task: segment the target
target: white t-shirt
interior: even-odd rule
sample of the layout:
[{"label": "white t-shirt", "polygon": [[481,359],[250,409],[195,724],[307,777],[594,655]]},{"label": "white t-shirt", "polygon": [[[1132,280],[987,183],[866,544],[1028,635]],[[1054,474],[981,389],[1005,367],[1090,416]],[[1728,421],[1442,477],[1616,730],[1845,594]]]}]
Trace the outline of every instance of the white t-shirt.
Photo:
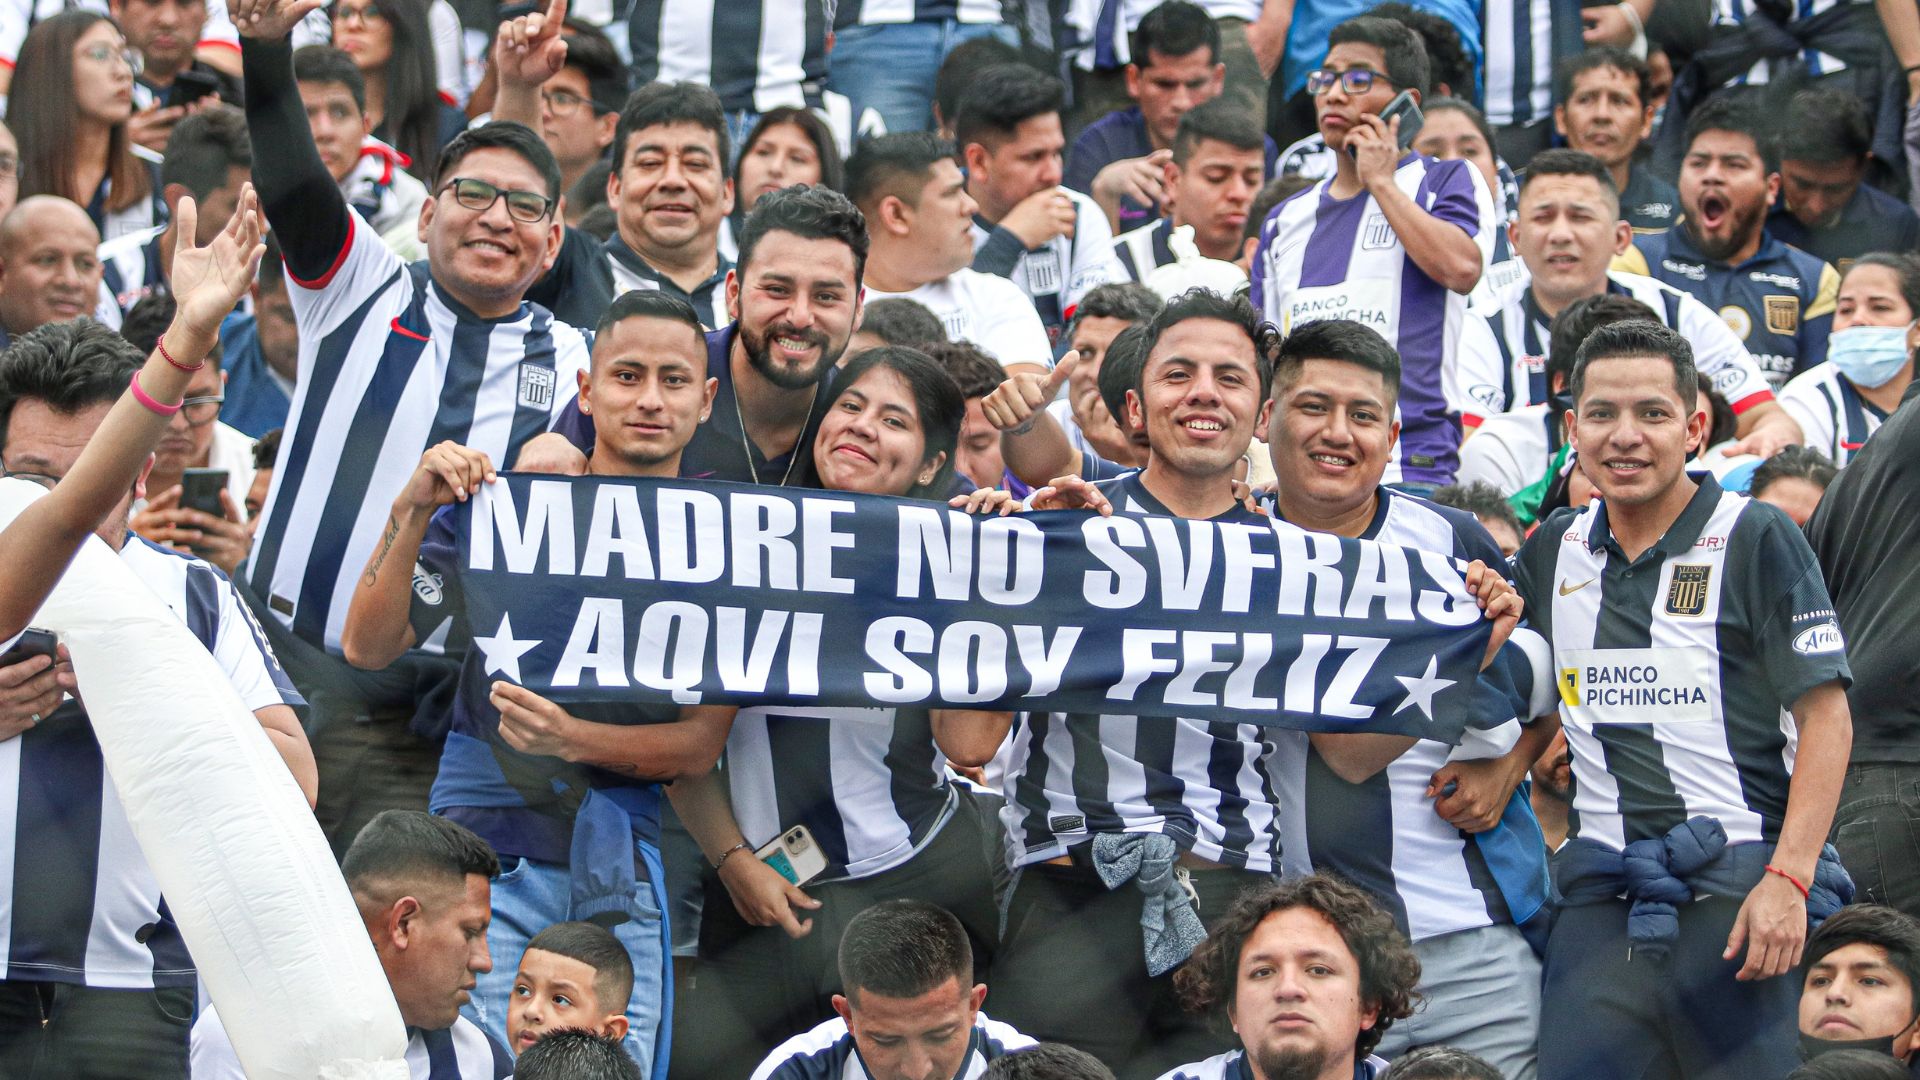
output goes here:
[{"label": "white t-shirt", "polygon": [[1010,280],[964,268],[946,278],[903,293],[885,293],[869,287],[865,293],[865,303],[896,297],[914,300],[938,317],[951,340],[971,342],[1003,365],[1028,364],[1052,369],[1053,359],[1046,332],[1029,298]]}]

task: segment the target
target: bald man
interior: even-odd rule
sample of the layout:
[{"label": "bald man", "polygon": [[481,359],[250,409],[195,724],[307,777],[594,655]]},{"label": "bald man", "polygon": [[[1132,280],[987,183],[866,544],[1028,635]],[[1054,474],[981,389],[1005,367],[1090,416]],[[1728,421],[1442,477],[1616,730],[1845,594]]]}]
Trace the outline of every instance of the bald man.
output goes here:
[{"label": "bald man", "polygon": [[97,255],[101,237],[84,210],[67,199],[41,195],[23,199],[0,222],[0,347],[42,325],[94,314],[100,299],[103,266]]}]

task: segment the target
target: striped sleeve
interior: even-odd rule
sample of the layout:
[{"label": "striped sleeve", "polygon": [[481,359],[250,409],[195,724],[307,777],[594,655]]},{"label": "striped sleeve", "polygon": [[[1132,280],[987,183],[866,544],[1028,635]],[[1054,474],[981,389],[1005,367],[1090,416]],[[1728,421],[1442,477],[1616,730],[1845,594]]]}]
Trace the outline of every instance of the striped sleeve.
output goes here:
[{"label": "striped sleeve", "polygon": [[229,579],[217,569],[203,563],[196,563],[188,569],[188,593],[190,598],[203,591],[210,594],[219,611],[213,654],[248,708],[255,711],[274,705],[304,707],[306,702],[296,689],[272,650],[251,611],[246,607]]}]

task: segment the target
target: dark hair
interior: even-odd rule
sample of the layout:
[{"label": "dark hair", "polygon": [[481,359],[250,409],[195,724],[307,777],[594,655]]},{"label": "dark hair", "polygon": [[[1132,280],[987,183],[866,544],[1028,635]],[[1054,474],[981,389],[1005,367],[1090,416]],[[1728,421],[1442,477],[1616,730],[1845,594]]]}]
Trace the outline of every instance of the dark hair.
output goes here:
[{"label": "dark hair", "polygon": [[1209,65],[1218,63],[1221,47],[1220,29],[1205,9],[1187,0],[1164,0],[1141,17],[1129,40],[1131,64],[1140,69],[1149,67],[1155,52],[1168,59],[1185,56],[1201,48],[1207,48]]},{"label": "dark hair", "polygon": [[1504,1080],[1501,1072],[1483,1059],[1467,1051],[1448,1046],[1426,1046],[1408,1053],[1396,1059],[1383,1080]]},{"label": "dark hair", "polygon": [[1879,904],[1859,903],[1844,908],[1827,919],[1809,935],[1804,953],[1803,970],[1807,971],[1838,949],[1851,944],[1868,944],[1886,950],[1889,964],[1907,978],[1915,1010],[1920,1012],[1920,921],[1900,910]]},{"label": "dark hair", "polygon": [[1314,321],[1297,325],[1281,344],[1276,357],[1270,385],[1277,394],[1282,385],[1292,385],[1308,360],[1335,360],[1355,365],[1380,375],[1389,396],[1389,405],[1398,400],[1402,370],[1400,357],[1392,345],[1375,330],[1359,322],[1344,319]]},{"label": "dark hair", "polygon": [[0,353],[0,449],[5,447],[12,410],[23,398],[41,401],[58,413],[70,415],[99,404],[112,404],[127,392],[130,379],[143,364],[146,356],[114,331],[86,316],[69,321],[45,324],[12,340],[12,345]]},{"label": "dark hair", "polygon": [[1174,973],[1176,989],[1190,1011],[1223,1014],[1232,1008],[1237,991],[1238,969],[1244,945],[1268,916],[1298,907],[1318,912],[1338,931],[1358,965],[1361,1003],[1379,1011],[1375,1025],[1358,1033],[1355,1049],[1358,1056],[1370,1053],[1393,1023],[1412,1014],[1422,965],[1406,937],[1374,899],[1362,889],[1323,872],[1246,890],[1214,925],[1187,963]]},{"label": "dark hair", "polygon": [[[80,112],[75,92],[74,48],[80,38],[101,22],[115,25],[105,14],[73,8],[36,23],[20,44],[14,69],[14,91],[8,99],[6,120],[19,145],[18,199],[44,194],[65,197],[83,208],[90,205],[95,192],[73,189],[78,147],[72,131]],[[151,196],[151,178],[146,164],[135,155],[126,120],[110,128],[105,165],[110,191],[106,209],[114,213],[135,205]]]},{"label": "dark hair", "polygon": [[983,397],[999,387],[1007,378],[1001,363],[969,341],[963,341],[930,343],[921,349],[952,376],[965,399]]},{"label": "dark hair", "polygon": [[798,127],[812,144],[819,162],[821,177],[818,185],[836,191],[842,190],[844,183],[844,166],[837,143],[823,120],[810,109],[784,106],[762,113],[743,142],[732,174],[738,188],[740,165],[766,133],[782,125]]},{"label": "dark hair", "polygon": [[1660,317],[1651,307],[1632,297],[1604,292],[1598,296],[1583,297],[1564,308],[1551,322],[1549,348],[1545,374],[1550,391],[1557,378],[1571,385],[1576,356],[1582,343],[1602,326],[1634,320],[1658,322]]},{"label": "dark hair", "polygon": [[[170,291],[164,288],[157,289],[140,298],[125,315],[119,332],[143,357],[152,355],[159,339],[173,321],[176,311],[176,302]],[[205,358],[217,369],[222,365],[222,348],[217,337]]]},{"label": "dark hair", "polygon": [[659,289],[635,289],[617,296],[604,311],[594,330],[596,339],[608,333],[615,324],[630,318],[655,318],[682,323],[691,329],[697,344],[704,350],[705,331],[697,313],[686,300]]},{"label": "dark hair", "polygon": [[564,66],[578,69],[587,81],[591,103],[596,115],[617,113],[626,101],[631,87],[631,76],[628,68],[620,59],[615,47],[604,31],[584,19],[569,17],[563,24],[567,50]]},{"label": "dark hair", "polygon": [[252,462],[256,471],[272,469],[276,466],[277,458],[284,431],[284,427],[276,427],[266,432],[256,440],[252,450]]},{"label": "dark hair", "polygon": [[859,209],[840,192],[821,185],[793,185],[764,195],[747,216],[737,238],[737,270],[744,274],[760,241],[771,232],[785,232],[808,240],[821,239],[839,242],[848,247],[854,258],[854,289],[860,289],[869,247],[869,240],[864,217]]},{"label": "dark hair", "polygon": [[1388,0],[1369,9],[1364,13],[1372,17],[1389,19],[1403,24],[1419,36],[1429,59],[1429,86],[1436,89],[1443,83],[1451,95],[1468,95],[1473,93],[1475,81],[1475,65],[1463,45],[1459,31],[1447,18],[1434,12],[1416,9],[1398,0]]},{"label": "dark hair", "polygon": [[604,243],[616,232],[618,222],[617,213],[609,204],[602,202],[594,206],[581,216],[575,227]]},{"label": "dark hair", "polygon": [[1062,1043],[1043,1043],[999,1057],[990,1062],[979,1080],[1115,1080],[1113,1072],[1097,1058],[1086,1052]]},{"label": "dark hair", "polygon": [[383,73],[386,84],[384,115],[380,125],[387,133],[385,140],[412,160],[406,169],[423,180],[440,175],[442,102],[438,92],[438,75],[429,20],[427,0],[371,0],[391,29],[392,51]]},{"label": "dark hair", "polygon": [[549,199],[556,200],[560,197],[561,174],[557,161],[548,145],[540,135],[524,125],[510,121],[494,121],[465,130],[450,141],[439,156],[439,171],[433,184],[436,190],[454,178],[454,172],[467,155],[480,150],[496,148],[510,151],[532,165],[542,178]]},{"label": "dark hair", "polygon": [[203,201],[208,194],[227,185],[231,168],[250,169],[253,160],[245,116],[239,108],[221,102],[178,121],[168,141],[161,172],[162,185],[183,185],[196,201]]},{"label": "dark hair", "polygon": [[1907,253],[1874,252],[1858,256],[1842,275],[1842,282],[1856,270],[1863,267],[1881,267],[1893,273],[1902,297],[1908,304],[1911,312],[1920,317],[1920,260]]},{"label": "dark hair", "polygon": [[1136,391],[1140,390],[1147,362],[1161,337],[1171,328],[1190,319],[1215,319],[1233,324],[1248,335],[1256,356],[1256,375],[1263,399],[1272,379],[1275,354],[1279,344],[1279,333],[1272,323],[1265,321],[1245,297],[1228,298],[1203,287],[1194,287],[1171,299],[1145,323],[1141,353],[1141,370],[1134,384]]},{"label": "dark hair", "polygon": [[1699,448],[1700,452],[1736,437],[1738,433],[1738,419],[1731,406],[1722,395],[1713,389],[1711,378],[1703,372],[1697,372],[1698,391],[1709,418],[1709,429],[1706,437]]},{"label": "dark hair", "polygon": [[636,89],[623,106],[612,146],[612,159],[617,169],[623,167],[627,154],[627,145],[630,135],[650,127],[686,123],[706,128],[715,138],[717,155],[716,168],[723,168],[730,159],[730,142],[723,105],[717,94],[709,87],[691,82],[653,82]]},{"label": "dark hair", "polygon": [[1316,181],[1297,175],[1283,175],[1269,180],[1261,189],[1249,207],[1247,220],[1243,228],[1243,240],[1256,239],[1260,234],[1267,219],[1275,208],[1292,196],[1313,186]]},{"label": "dark hair", "polygon": [[1520,179],[1519,188],[1522,198],[1526,191],[1536,180],[1552,176],[1567,176],[1591,179],[1599,185],[1606,196],[1617,208],[1620,200],[1619,190],[1609,169],[1599,158],[1587,152],[1562,147],[1544,150],[1532,157]]},{"label": "dark hair", "polygon": [[1631,320],[1602,326],[1586,338],[1578,349],[1569,385],[1571,395],[1576,403],[1580,400],[1588,370],[1592,363],[1615,358],[1653,357],[1670,361],[1674,372],[1674,386],[1681,402],[1689,408],[1696,403],[1698,380],[1692,347],[1685,337],[1654,321]]},{"label": "dark hair", "polygon": [[613,167],[611,162],[603,157],[589,166],[566,192],[570,210],[578,211],[583,215],[595,208],[608,205],[607,198],[608,181]]},{"label": "dark hair", "polygon": [[516,1080],[644,1080],[644,1075],[617,1038],[601,1036],[581,1029],[562,1029],[542,1037],[516,1059],[513,1074]]},{"label": "dark hair", "polygon": [[1471,103],[1460,98],[1442,96],[1421,103],[1423,112],[1429,116],[1438,112],[1451,111],[1464,115],[1475,128],[1485,142],[1491,154],[1498,155],[1498,145],[1491,126],[1483,112]]},{"label": "dark hair", "polygon": [[1511,527],[1517,536],[1524,538],[1526,531],[1517,514],[1498,487],[1486,481],[1473,481],[1464,483],[1457,482],[1438,489],[1431,498],[1434,503],[1471,513],[1477,518],[1499,521]]},{"label": "dark hair", "polygon": [[1689,116],[1684,135],[1684,145],[1688,153],[1699,137],[1708,132],[1724,132],[1746,136],[1753,141],[1766,173],[1777,172],[1779,163],[1779,152],[1772,128],[1758,107],[1750,102],[1728,97],[1709,98]]},{"label": "dark hair", "polygon": [[1222,96],[1184,113],[1179,122],[1172,145],[1172,161],[1183,168],[1201,141],[1210,139],[1244,151],[1264,150],[1265,134],[1248,111]]},{"label": "dark hair", "polygon": [[1638,101],[1643,110],[1652,101],[1652,81],[1651,70],[1645,61],[1622,47],[1607,45],[1586,48],[1561,60],[1555,68],[1553,100],[1563,105],[1572,99],[1578,77],[1590,71],[1612,69],[1627,75],[1636,85]]},{"label": "dark hair", "polygon": [[965,41],[953,47],[939,66],[935,79],[934,103],[944,124],[951,127],[957,119],[961,100],[976,73],[990,67],[1022,63],[1020,50],[995,37],[983,36]]},{"label": "dark hair", "polygon": [[949,337],[939,318],[919,302],[903,297],[888,297],[864,304],[857,330],[877,337],[887,345],[908,346],[928,351],[928,346],[947,343]]},{"label": "dark hair", "polygon": [[1109,343],[1096,378],[1096,385],[1103,402],[1116,424],[1124,433],[1127,428],[1125,420],[1127,393],[1140,385],[1146,354],[1146,325],[1144,321],[1130,323]]},{"label": "dark hair", "polygon": [[358,893],[380,881],[391,881],[408,888],[429,878],[462,880],[470,874],[493,878],[501,872],[498,857],[488,843],[465,827],[446,818],[423,811],[393,809],[377,814],[359,831],[342,859],[341,870],[351,889]]},{"label": "dark hair", "polygon": [[866,907],[847,924],[838,948],[838,969],[845,996],[857,1006],[859,992],[870,992],[887,998],[910,999],[928,993],[953,978],[965,992],[973,986],[973,955],[966,929],[954,915],[939,906],[921,900],[893,899]]},{"label": "dark hair", "polygon": [[312,44],[296,49],[293,54],[293,67],[296,83],[337,84],[344,85],[351,95],[359,111],[364,113],[366,108],[366,89],[364,76],[348,54],[339,48],[324,44]]},{"label": "dark hair", "polygon": [[262,289],[271,289],[279,287],[284,283],[286,270],[283,253],[277,239],[277,235],[269,231],[263,236],[264,252],[257,273],[257,281]]},{"label": "dark hair", "polygon": [[849,200],[867,212],[873,212],[883,197],[891,194],[911,206],[915,206],[934,166],[941,161],[954,159],[954,145],[928,132],[903,132],[879,136],[862,141],[846,162],[845,192]]},{"label": "dark hair", "polygon": [[[835,380],[835,400],[844,395],[867,373],[877,366],[892,371],[906,383],[914,399],[924,440],[923,460],[943,452],[946,457],[929,484],[913,486],[905,495],[909,498],[929,498],[944,494],[951,484],[958,433],[965,416],[965,400],[955,379],[927,354],[909,347],[883,346],[865,351],[850,359]],[[843,979],[846,979],[843,955]]]},{"label": "dark hair", "polygon": [[578,961],[594,970],[594,989],[602,1007],[623,1013],[632,995],[634,976],[632,960],[626,948],[610,930],[595,923],[580,921],[568,921],[549,926],[529,940],[525,950],[540,950]]},{"label": "dark hair", "polygon": [[1431,64],[1423,41],[1409,26],[1396,20],[1369,15],[1362,15],[1345,20],[1333,28],[1328,37],[1328,47],[1349,43],[1370,45],[1381,49],[1386,67],[1385,73],[1396,88],[1417,90],[1423,97],[1428,91],[1431,81]]},{"label": "dark hair", "polygon": [[1785,121],[1781,126],[1780,155],[1782,159],[1822,163],[1863,162],[1872,150],[1872,123],[1864,105],[1857,95],[1829,89],[1808,89],[1795,94],[1788,104]]},{"label": "dark hair", "polygon": [[[1758,497],[1775,482],[1786,479],[1797,479],[1807,481],[1824,491],[1838,475],[1838,470],[1829,459],[1818,451],[1804,446],[1791,445],[1781,449],[1758,465],[1751,477],[1748,492],[1752,497]],[[1920,988],[1920,980],[1915,980],[1916,988]],[[1920,956],[1915,956],[1916,963],[1920,963]]]},{"label": "dark hair", "polygon": [[1064,106],[1064,88],[1060,80],[1022,64],[1002,64],[989,67],[977,74],[962,96],[955,124],[956,142],[962,147],[1012,135],[1021,123],[1036,116],[1060,113]]},{"label": "dark hair", "polygon": [[1818,1055],[1788,1074],[1787,1080],[1906,1080],[1911,1075],[1908,1066],[1887,1054],[1876,1051],[1856,1049],[1846,1049]]},{"label": "dark hair", "polygon": [[1095,317],[1117,319],[1133,323],[1144,323],[1158,313],[1165,304],[1159,294],[1147,286],[1134,282],[1117,282],[1097,286],[1082,297],[1074,312],[1067,329],[1066,340],[1070,342],[1074,332],[1082,320]]}]

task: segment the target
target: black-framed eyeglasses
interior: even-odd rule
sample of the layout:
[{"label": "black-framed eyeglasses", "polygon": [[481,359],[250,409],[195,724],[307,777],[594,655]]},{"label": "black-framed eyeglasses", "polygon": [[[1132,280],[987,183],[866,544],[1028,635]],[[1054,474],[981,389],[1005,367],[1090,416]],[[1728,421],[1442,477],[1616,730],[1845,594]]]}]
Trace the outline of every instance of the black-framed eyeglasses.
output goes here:
[{"label": "black-framed eyeglasses", "polygon": [[31,482],[50,490],[59,482],[60,478],[46,474],[27,471],[12,471],[0,465],[0,478],[20,479]]},{"label": "black-framed eyeglasses", "polygon": [[548,91],[542,88],[539,95],[547,108],[557,117],[572,116],[583,105],[591,108],[596,115],[601,115],[615,111],[606,107],[591,99],[563,90]]},{"label": "black-framed eyeglasses", "polygon": [[485,181],[472,178],[456,178],[441,188],[442,193],[450,189],[459,205],[478,213],[485,213],[504,196],[509,214],[514,220],[530,224],[540,222],[551,213],[555,201],[542,194],[533,191],[503,189]]},{"label": "black-framed eyeglasses", "polygon": [[1306,88],[1311,96],[1321,96],[1339,82],[1347,94],[1357,96],[1368,92],[1376,81],[1384,82],[1391,86],[1393,81],[1384,73],[1364,68],[1354,68],[1343,71],[1334,71],[1326,69],[1315,69],[1308,74]]},{"label": "black-framed eyeglasses", "polygon": [[225,395],[210,395],[184,398],[181,407],[181,413],[192,427],[200,427],[210,423],[218,417]]},{"label": "black-framed eyeglasses", "polygon": [[342,3],[332,5],[328,10],[329,17],[333,20],[345,23],[355,19],[369,25],[377,21],[384,21],[385,15],[373,4],[354,6]]}]

